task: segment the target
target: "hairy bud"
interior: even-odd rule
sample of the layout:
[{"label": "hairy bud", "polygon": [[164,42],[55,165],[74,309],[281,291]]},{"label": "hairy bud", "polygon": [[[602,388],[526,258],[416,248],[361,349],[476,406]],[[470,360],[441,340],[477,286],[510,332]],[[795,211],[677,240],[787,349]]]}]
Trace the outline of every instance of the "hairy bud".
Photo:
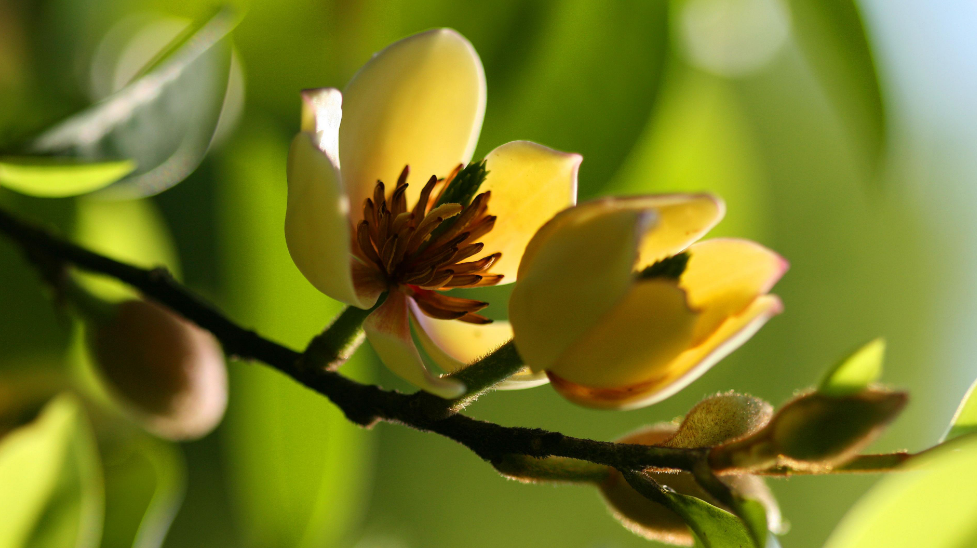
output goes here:
[{"label": "hairy bud", "polygon": [[156,304],[142,300],[128,300],[116,306],[113,316],[91,323],[88,343],[97,368],[113,394],[121,399],[132,416],[149,431],[163,438],[181,440],[198,438],[208,433],[220,422],[227,405],[227,374],[220,346],[212,335]]},{"label": "hairy bud", "polygon": [[[644,428],[618,440],[622,443],[685,448],[708,447],[748,436],[762,429],[770,419],[773,410],[768,403],[753,397],[730,392],[709,397],[695,406],[681,423],[661,423]],[[680,516],[659,503],[649,500],[632,488],[618,471],[612,469],[600,486],[601,493],[615,517],[631,531],[648,539],[679,546],[693,546],[694,540],[692,532]],[[778,530],[781,525],[781,515],[775,499],[762,478],[748,475],[720,477],[739,496],[760,502],[767,511],[767,522],[771,530]],[[728,511],[732,511],[701,488],[690,473],[650,473],[649,477],[679,493],[696,497]]]},{"label": "hairy bud", "polygon": [[787,465],[795,469],[816,471],[842,464],[854,457],[865,447],[877,438],[882,431],[901,411],[907,402],[907,394],[878,388],[868,388],[858,393],[842,396],[833,396],[818,392],[810,392],[796,397],[779,410],[764,429],[746,438],[715,449],[711,458],[713,465],[720,468],[728,466],[762,468],[777,465]]}]

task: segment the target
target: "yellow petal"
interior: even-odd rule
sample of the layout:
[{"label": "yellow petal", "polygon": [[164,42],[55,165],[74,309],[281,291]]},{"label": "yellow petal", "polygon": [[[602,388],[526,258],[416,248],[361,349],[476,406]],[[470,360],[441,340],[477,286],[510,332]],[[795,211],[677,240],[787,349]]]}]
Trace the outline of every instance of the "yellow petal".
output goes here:
[{"label": "yellow petal", "polygon": [[738,313],[753,302],[759,296],[767,293],[788,269],[789,265],[780,255],[752,241],[726,238],[704,241],[689,247],[690,258],[685,271],[680,279],[680,285],[688,292],[690,306],[703,313],[696,330],[695,345],[705,339],[728,317]]},{"label": "yellow petal", "polygon": [[767,320],[782,311],[782,303],[775,295],[763,295],[741,313],[726,320],[703,344],[685,351],[669,364],[664,375],[629,387],[617,389],[602,389],[590,388],[564,380],[553,374],[549,375],[554,388],[567,399],[584,406],[603,409],[635,409],[661,401],[683,389],[719,361],[752,337]]},{"label": "yellow petal", "polygon": [[329,156],[330,160],[337,166],[339,165],[338,141],[339,131],[342,115],[342,95],[340,91],[334,88],[316,88],[302,91],[301,131],[316,134],[318,147]]},{"label": "yellow petal", "polygon": [[457,380],[437,377],[428,370],[419,354],[411,336],[407,298],[404,294],[398,291],[391,291],[384,303],[368,316],[364,324],[364,330],[371,345],[385,365],[396,374],[417,387],[446,399],[456,398],[464,394],[466,387]]},{"label": "yellow petal", "polygon": [[286,241],[291,257],[304,276],[320,291],[332,298],[360,308],[369,308],[373,304],[358,295],[354,285],[351,269],[351,240],[349,218],[349,204],[338,177],[338,171],[327,155],[316,146],[314,134],[302,132],[293,139],[289,154],[287,170],[288,191],[285,230]]},{"label": "yellow petal", "polygon": [[570,346],[593,326],[603,314],[614,307],[631,288],[639,238],[652,219],[643,211],[616,208],[612,200],[600,200],[571,208],[559,214],[539,231],[530,242],[519,268],[519,282],[515,286],[509,302],[509,318],[514,330],[516,347],[534,372],[545,370]]},{"label": "yellow petal", "polygon": [[483,118],[486,98],[484,71],[476,52],[464,37],[451,29],[434,29],[396,42],[377,54],[352,78],[345,91],[344,117],[339,134],[342,177],[350,196],[355,218],[361,215],[362,202],[371,194],[378,178],[391,188],[404,166],[409,164],[412,174],[407,194],[409,205],[415,202],[424,183],[431,175],[446,176],[460,163],[467,163],[473,153]]},{"label": "yellow petal", "polygon": [[710,194],[667,194],[661,195],[639,196],[619,199],[622,205],[654,210],[659,220],[654,228],[647,233],[642,241],[638,267],[642,268],[666,257],[677,254],[699,239],[721,220],[725,213],[725,206],[722,200]]},{"label": "yellow petal", "polygon": [[504,275],[503,283],[515,282],[519,264],[527,244],[540,227],[560,211],[575,204],[577,188],[577,173],[583,157],[578,154],[563,153],[528,141],[514,141],[498,147],[486,156],[488,175],[480,190],[493,192],[489,204],[489,213],[498,217],[495,228],[480,239],[488,253],[501,252],[502,256],[491,268],[492,273]]},{"label": "yellow petal", "polygon": [[667,376],[672,361],[689,347],[698,315],[687,306],[685,293],[672,280],[656,280],[636,282],[625,297],[612,309],[602,316],[590,330],[563,353],[547,370],[568,382],[592,388],[620,388],[646,382],[651,379]]},{"label": "yellow petal", "polygon": [[[452,320],[442,320],[431,318],[423,313],[411,302],[412,313],[411,317],[417,337],[425,351],[440,368],[449,373],[457,371],[498,348],[512,339],[512,328],[507,321],[496,321],[490,324],[478,325]],[[518,389],[534,387],[549,382],[544,372],[535,374],[525,368],[498,386],[502,389]]]}]

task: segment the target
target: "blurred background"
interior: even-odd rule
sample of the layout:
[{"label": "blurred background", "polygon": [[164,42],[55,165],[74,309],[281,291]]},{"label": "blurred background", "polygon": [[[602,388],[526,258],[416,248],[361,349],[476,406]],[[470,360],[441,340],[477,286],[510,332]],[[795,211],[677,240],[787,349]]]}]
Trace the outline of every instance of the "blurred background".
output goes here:
[{"label": "blurred background", "polygon": [[[890,342],[884,381],[912,392],[911,406],[872,450],[920,449],[936,442],[977,371],[977,152],[977,3],[967,0],[658,0],[603,2],[560,0],[524,2],[254,0],[236,5],[245,16],[232,34],[232,59],[214,71],[216,97],[200,164],[179,186],[145,199],[114,200],[100,195],[45,200],[0,189],[0,205],[115,256],[145,265],[168,264],[191,287],[215,301],[236,320],[294,348],[301,348],[340,308],[311,287],[290,261],[283,236],[286,155],[299,121],[299,89],[344,85],[371,54],[399,38],[431,27],[452,26],[473,42],[486,68],[489,102],[476,158],[510,139],[528,139],[582,155],[580,199],[610,194],[703,190],[721,194],[729,204],[727,218],[712,234],[753,238],[785,255],[793,267],[776,288],[787,309],[746,345],[675,397],[647,409],[607,413],[574,407],[547,388],[493,394],[469,408],[472,415],[507,425],[538,426],[582,437],[611,440],[639,426],[679,416],[705,395],[730,388],[780,404],[849,351],[879,334]],[[222,426],[201,441],[176,445],[150,437],[95,406],[65,423],[77,462],[69,474],[80,501],[66,517],[50,517],[36,546],[433,548],[467,546],[619,548],[649,545],[612,520],[594,488],[530,486],[504,480],[469,451],[444,439],[384,423],[370,432],[351,427],[326,401],[261,365],[231,363],[230,407]],[[116,91],[191,21],[208,17],[214,6],[176,0],[0,0],[0,147],[10,146]],[[3,240],[0,244],[0,403],[54,393],[67,373],[86,375],[76,324],[52,305],[44,286],[16,248]],[[819,547],[853,502],[876,480],[869,475],[770,480],[791,528],[781,544],[791,548]],[[407,390],[364,346],[344,370],[359,379]],[[491,314],[504,318],[507,290],[497,289]],[[0,508],[36,504],[3,492]]]}]

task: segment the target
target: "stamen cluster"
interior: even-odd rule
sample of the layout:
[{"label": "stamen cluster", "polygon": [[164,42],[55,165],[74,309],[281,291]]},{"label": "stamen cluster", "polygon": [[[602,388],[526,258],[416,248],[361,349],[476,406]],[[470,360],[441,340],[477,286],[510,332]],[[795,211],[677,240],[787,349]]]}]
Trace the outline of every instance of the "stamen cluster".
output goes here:
[{"label": "stamen cluster", "polygon": [[492,230],[497,218],[487,213],[490,192],[479,193],[467,205],[440,202],[446,190],[461,170],[460,164],[444,182],[437,196],[431,194],[442,181],[433,175],[425,184],[415,205],[408,210],[406,194],[409,167],[404,168],[388,201],[383,181],[377,181],[372,198],[364,200],[363,219],[356,228],[354,247],[361,261],[380,275],[392,289],[406,290],[425,314],[438,319],[456,319],[475,324],[490,323],[489,319],[474,313],[489,305],[485,302],[448,296],[439,292],[455,288],[490,286],[500,282],[504,276],[486,272],[501,257],[501,253],[495,253],[476,260],[466,261],[482,252],[484,245],[477,240]]}]

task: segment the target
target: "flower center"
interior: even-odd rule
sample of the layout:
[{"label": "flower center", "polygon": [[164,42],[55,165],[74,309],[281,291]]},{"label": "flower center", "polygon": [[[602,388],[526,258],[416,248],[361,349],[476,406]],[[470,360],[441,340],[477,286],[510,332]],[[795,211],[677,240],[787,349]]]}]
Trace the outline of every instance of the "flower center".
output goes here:
[{"label": "flower center", "polygon": [[[460,165],[443,181],[432,175],[423,188],[417,202],[409,210],[406,195],[409,167],[404,168],[389,199],[383,182],[378,181],[372,197],[365,200],[363,207],[363,219],[356,228],[354,249],[363,264],[377,272],[391,288],[405,290],[425,314],[438,319],[457,319],[471,323],[490,323],[489,319],[474,313],[488,306],[486,302],[447,296],[438,292],[455,288],[489,286],[499,283],[504,276],[486,272],[501,257],[501,253],[493,253],[476,260],[469,260],[481,253],[484,245],[477,240],[492,230],[497,218],[487,213],[490,192],[479,193],[467,204],[445,202],[444,198],[459,195],[456,185],[449,194],[448,187],[458,180],[462,169]],[[440,183],[441,188],[437,195],[432,194]]]}]

